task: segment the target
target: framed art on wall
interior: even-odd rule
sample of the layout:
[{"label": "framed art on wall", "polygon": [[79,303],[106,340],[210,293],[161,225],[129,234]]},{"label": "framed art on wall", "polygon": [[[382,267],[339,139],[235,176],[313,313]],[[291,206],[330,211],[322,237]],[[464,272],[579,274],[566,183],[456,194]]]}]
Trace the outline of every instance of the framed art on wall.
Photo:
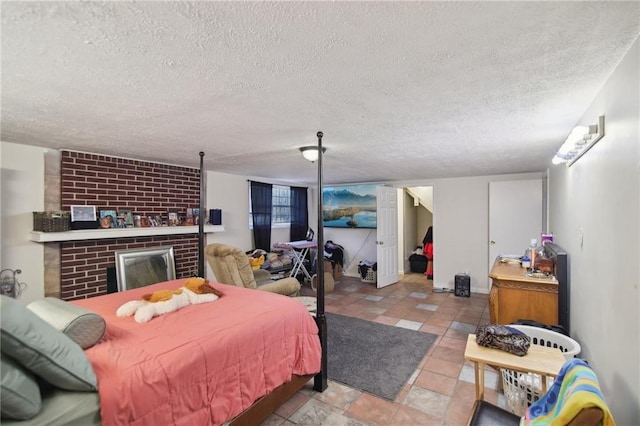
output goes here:
[{"label": "framed art on wall", "polygon": [[377,228],[377,208],[376,185],[369,185],[353,185],[330,187],[323,187],[323,226],[327,227],[348,228]]}]

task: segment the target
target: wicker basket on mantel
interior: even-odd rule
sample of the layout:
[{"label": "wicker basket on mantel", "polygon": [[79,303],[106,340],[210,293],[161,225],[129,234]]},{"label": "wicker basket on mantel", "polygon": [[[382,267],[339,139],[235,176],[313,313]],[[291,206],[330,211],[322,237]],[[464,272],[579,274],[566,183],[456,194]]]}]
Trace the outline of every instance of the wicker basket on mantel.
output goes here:
[{"label": "wicker basket on mantel", "polygon": [[62,232],[70,230],[70,212],[60,211],[50,211],[46,212],[33,212],[33,230],[40,232]]}]

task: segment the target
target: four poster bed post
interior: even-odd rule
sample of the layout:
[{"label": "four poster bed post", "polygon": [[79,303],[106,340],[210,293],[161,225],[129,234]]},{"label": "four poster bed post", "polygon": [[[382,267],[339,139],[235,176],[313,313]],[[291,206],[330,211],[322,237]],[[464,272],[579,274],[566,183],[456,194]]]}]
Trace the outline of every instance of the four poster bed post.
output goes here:
[{"label": "four poster bed post", "polygon": [[[323,151],[322,144],[323,132],[317,132],[318,142],[317,186],[318,196],[317,202],[318,206],[317,261],[317,299],[316,320],[321,348],[321,371],[313,376],[309,375],[297,376],[293,375],[290,381],[278,387],[268,394],[259,399],[250,407],[229,422],[229,426],[244,425],[256,425],[265,419],[296,392],[300,389],[313,377],[314,381],[313,390],[323,392],[327,387],[327,329],[324,300],[325,295],[324,278],[324,243],[322,210],[323,200],[322,188],[323,184],[322,155]],[[205,277],[204,257],[204,226],[205,190],[203,162],[204,152],[200,152],[200,202],[198,244],[198,273],[199,277]]]},{"label": "four poster bed post", "polygon": [[199,228],[198,237],[198,276],[204,278],[205,278],[204,255],[204,220],[205,198],[205,191],[203,163],[203,158],[205,154],[203,151],[199,152],[200,160],[200,190],[199,205],[198,224]]},{"label": "four poster bed post", "polygon": [[322,189],[323,185],[323,151],[322,142],[323,132],[317,131],[318,144],[317,177],[317,195],[317,258],[316,262],[317,268],[317,298],[316,321],[319,331],[320,342],[322,347],[321,370],[314,378],[314,390],[321,392],[327,388],[327,328],[324,301],[325,294],[324,279],[324,253],[323,212],[323,193]]}]

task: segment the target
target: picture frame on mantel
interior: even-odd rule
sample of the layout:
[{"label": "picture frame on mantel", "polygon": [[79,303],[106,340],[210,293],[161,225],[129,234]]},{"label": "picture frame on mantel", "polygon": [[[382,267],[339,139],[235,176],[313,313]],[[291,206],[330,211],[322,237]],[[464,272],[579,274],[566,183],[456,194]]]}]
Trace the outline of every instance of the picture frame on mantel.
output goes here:
[{"label": "picture frame on mantel", "polygon": [[100,210],[100,226],[105,229],[110,228],[117,228],[117,214],[115,210]]},{"label": "picture frame on mantel", "polygon": [[169,210],[167,213],[168,222],[168,226],[179,226],[180,224],[179,215],[177,210]]},{"label": "picture frame on mantel", "polygon": [[187,208],[186,211],[185,219],[182,225],[197,225],[199,224],[200,216],[200,209],[198,208]]},{"label": "picture frame on mantel", "polygon": [[118,227],[125,228],[133,228],[134,226],[134,220],[133,213],[131,210],[127,209],[119,209],[118,212]]},{"label": "picture frame on mantel", "polygon": [[71,205],[70,208],[71,216],[71,220],[70,227],[72,230],[93,229],[97,229],[100,225],[100,224],[97,218],[96,210],[96,206],[92,205]]}]

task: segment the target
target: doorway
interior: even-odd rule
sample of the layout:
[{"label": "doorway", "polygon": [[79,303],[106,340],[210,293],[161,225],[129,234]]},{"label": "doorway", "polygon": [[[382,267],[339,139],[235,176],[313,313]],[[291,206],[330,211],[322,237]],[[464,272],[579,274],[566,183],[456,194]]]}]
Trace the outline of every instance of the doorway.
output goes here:
[{"label": "doorway", "polygon": [[[403,260],[399,265],[403,265],[403,272],[407,272],[411,271],[411,267],[409,257],[416,252],[417,247],[422,248],[424,238],[428,228],[433,225],[434,220],[433,195],[433,186],[419,186],[415,187],[405,187],[402,192],[403,196],[401,201],[403,204],[402,230],[399,234],[399,258]],[[433,273],[435,273],[435,262],[434,264]]]}]

